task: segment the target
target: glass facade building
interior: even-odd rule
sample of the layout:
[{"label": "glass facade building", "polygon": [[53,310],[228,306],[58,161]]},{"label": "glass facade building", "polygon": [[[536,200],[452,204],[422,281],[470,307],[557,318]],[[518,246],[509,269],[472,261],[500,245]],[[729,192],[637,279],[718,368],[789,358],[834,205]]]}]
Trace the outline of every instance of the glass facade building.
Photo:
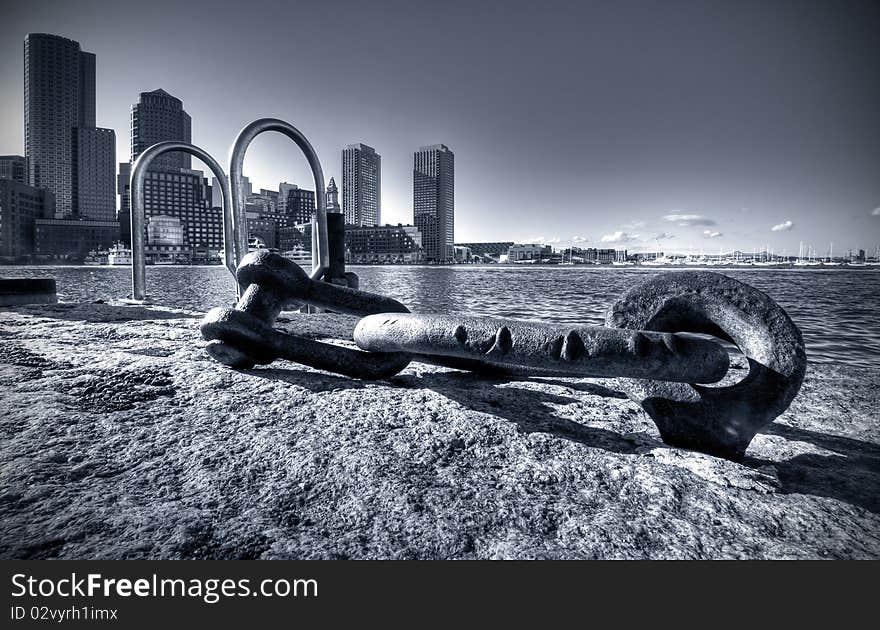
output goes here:
[{"label": "glass facade building", "polygon": [[454,154],[446,145],[440,144],[420,148],[414,155],[413,184],[413,201],[414,225],[421,231],[425,258],[427,262],[441,263],[454,261]]}]

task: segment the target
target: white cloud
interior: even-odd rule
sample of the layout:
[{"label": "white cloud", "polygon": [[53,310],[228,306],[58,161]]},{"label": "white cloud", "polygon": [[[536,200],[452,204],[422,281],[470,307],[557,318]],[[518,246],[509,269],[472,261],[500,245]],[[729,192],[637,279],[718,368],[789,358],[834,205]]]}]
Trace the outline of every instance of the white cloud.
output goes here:
[{"label": "white cloud", "polygon": [[528,244],[557,244],[561,242],[561,239],[557,236],[549,238],[542,236],[536,236],[525,239],[521,242]]},{"label": "white cloud", "polygon": [[716,224],[715,221],[699,214],[669,213],[662,218],[666,221],[676,223],[679,227],[696,226],[711,226]]},{"label": "white cloud", "polygon": [[876,207],[871,213],[872,216],[880,216],[880,207]]},{"label": "white cloud", "polygon": [[676,237],[674,235],[667,232],[662,232],[652,237],[654,238],[650,240],[658,241],[671,239]]},{"label": "white cloud", "polygon": [[583,243],[588,241],[588,238],[585,236],[576,235],[571,238],[572,243]]},{"label": "white cloud", "polygon": [[639,220],[634,220],[629,222],[622,225],[623,229],[640,229],[646,227],[646,222]]},{"label": "white cloud", "polygon": [[787,220],[773,226],[772,225],[771,231],[777,232],[780,231],[789,231],[794,227],[794,223],[790,220]]},{"label": "white cloud", "polygon": [[703,233],[704,237],[709,238],[717,238],[723,236],[721,232],[709,230],[704,230]]},{"label": "white cloud", "polygon": [[606,243],[622,243],[634,241],[638,238],[638,234],[632,235],[622,231],[617,231],[611,234],[606,234],[601,237],[601,242]]}]

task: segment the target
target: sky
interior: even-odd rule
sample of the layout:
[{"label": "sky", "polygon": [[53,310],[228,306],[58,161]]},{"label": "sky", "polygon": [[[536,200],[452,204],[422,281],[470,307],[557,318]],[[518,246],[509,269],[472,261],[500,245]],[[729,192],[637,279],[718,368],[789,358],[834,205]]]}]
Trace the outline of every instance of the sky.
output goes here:
[{"label": "sky", "polygon": [[[243,126],[258,117],[279,117],[301,129],[317,149],[327,181],[333,175],[341,186],[341,148],[362,141],[382,155],[382,222],[412,223],[412,153],[423,145],[444,143],[455,152],[455,242],[510,240],[667,251],[750,251],[763,246],[796,254],[802,241],[824,256],[833,241],[835,253],[880,246],[880,3],[839,0],[543,1],[308,1],[188,2],[112,0],[0,0],[0,154],[23,152],[23,39],[28,32],[49,32],[74,39],[97,56],[97,125],[116,129],[118,161],[129,159],[129,110],[140,92],[161,88],[180,98],[193,120],[193,141],[225,164],[232,139]],[[263,134],[252,143],[244,167],[255,186],[276,189],[280,180],[314,188],[308,165],[293,143],[279,134]]]}]

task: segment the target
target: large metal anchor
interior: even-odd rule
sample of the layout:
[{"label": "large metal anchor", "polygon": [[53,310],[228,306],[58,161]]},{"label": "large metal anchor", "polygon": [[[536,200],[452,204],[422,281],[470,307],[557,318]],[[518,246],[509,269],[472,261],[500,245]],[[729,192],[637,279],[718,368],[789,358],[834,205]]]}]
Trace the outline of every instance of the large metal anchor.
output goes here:
[{"label": "large metal anchor", "polygon": [[[756,433],[785,411],[799,390],[807,363],[801,333],[782,308],[755,288],[714,272],[664,273],[633,288],[610,308],[605,327],[560,327],[501,319],[411,314],[406,307],[391,298],[313,280],[293,262],[265,251],[247,255],[237,271],[243,293],[236,309],[214,309],[206,315],[201,328],[209,353],[223,363],[241,369],[282,358],[355,378],[385,379],[399,372],[413,359],[481,372],[498,370],[536,376],[558,375],[604,377],[625,377],[622,388],[654,419],[665,442],[739,460]],[[305,339],[271,327],[283,308],[305,303],[363,317],[355,328],[354,339],[361,351]],[[725,349],[713,341],[677,334],[683,332],[706,333],[734,342],[749,360],[749,374],[738,383],[724,387],[708,386],[724,377],[730,363]]]}]

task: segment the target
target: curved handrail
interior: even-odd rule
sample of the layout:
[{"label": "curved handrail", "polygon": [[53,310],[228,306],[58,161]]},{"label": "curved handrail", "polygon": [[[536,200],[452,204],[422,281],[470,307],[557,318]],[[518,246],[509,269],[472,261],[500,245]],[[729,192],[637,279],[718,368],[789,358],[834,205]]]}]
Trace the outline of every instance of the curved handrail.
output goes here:
[{"label": "curved handrail", "polygon": [[[206,164],[220,183],[222,199],[225,265],[235,278],[237,264],[247,252],[247,240],[246,223],[236,224],[233,217],[234,211],[228,178],[219,163],[209,154],[199,147],[188,143],[175,141],[164,141],[150,146],[138,157],[133,166],[130,178],[131,204],[132,258],[132,297],[136,300],[145,300],[145,255],[144,232],[145,213],[144,204],[144,182],[150,163],[161,154],[173,151],[187,153],[199,159]],[[236,246],[242,236],[237,231],[240,225],[244,226],[244,253],[240,254]]]},{"label": "curved handrail", "polygon": [[324,176],[318,157],[313,147],[300,131],[285,121],[271,118],[263,118],[250,123],[240,131],[230,151],[229,162],[229,177],[233,210],[233,224],[236,230],[236,253],[243,257],[247,252],[247,236],[245,202],[242,192],[243,164],[245,154],[250,144],[257,135],[267,131],[274,131],[282,133],[294,141],[304,153],[312,170],[316,188],[316,219],[317,235],[313,234],[312,242],[313,260],[313,268],[310,275],[311,279],[320,279],[329,268],[329,259]]}]

